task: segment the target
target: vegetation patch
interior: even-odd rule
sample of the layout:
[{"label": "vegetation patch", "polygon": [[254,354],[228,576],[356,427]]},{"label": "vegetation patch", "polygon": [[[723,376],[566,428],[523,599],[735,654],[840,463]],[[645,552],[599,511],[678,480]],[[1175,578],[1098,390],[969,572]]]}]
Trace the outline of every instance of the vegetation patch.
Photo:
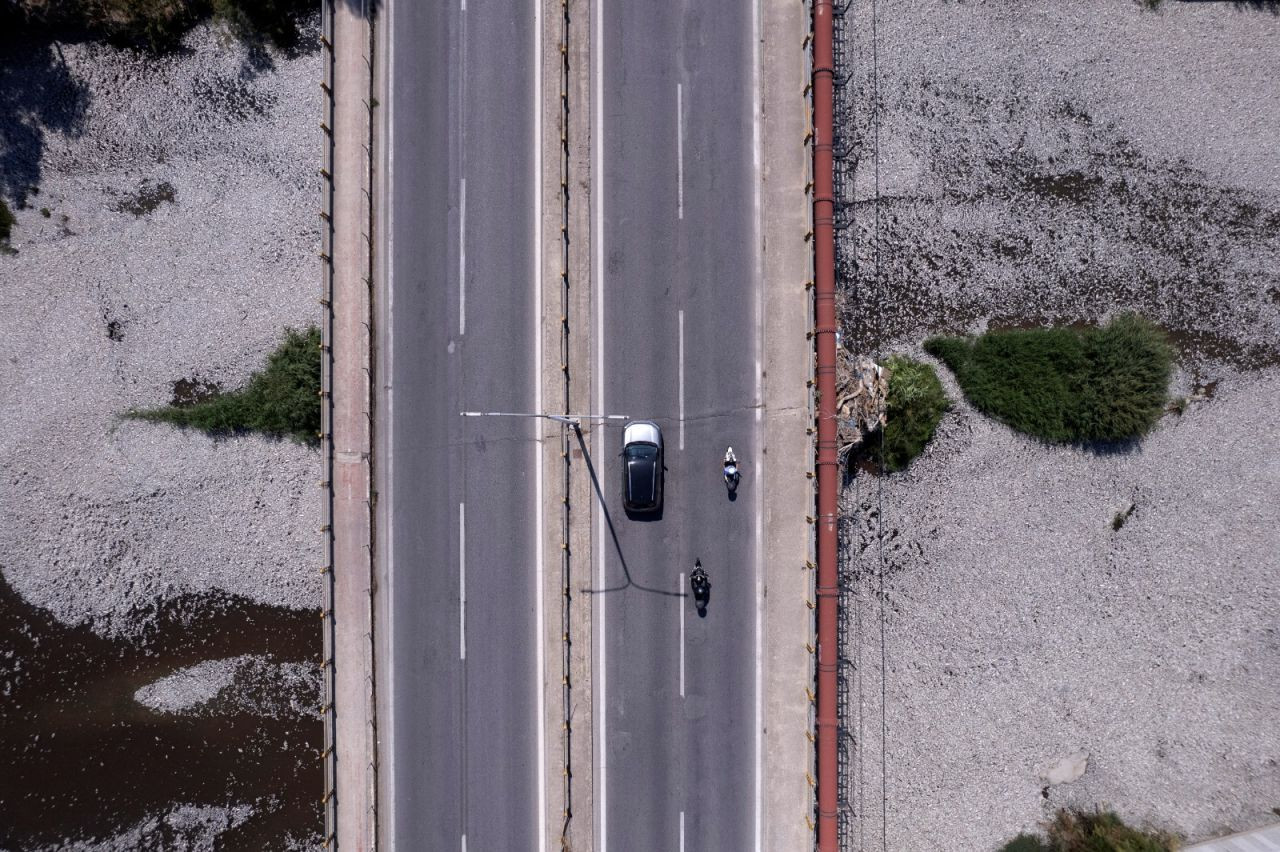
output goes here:
[{"label": "vegetation patch", "polygon": [[244,42],[254,46],[271,45],[285,50],[296,47],[300,39],[299,20],[318,8],[314,0],[15,0],[7,4],[0,4],[0,24],[6,24],[11,31],[17,28],[58,38],[84,38],[105,40],[114,44],[162,53],[180,49],[183,36],[193,27],[210,19],[219,22]]},{"label": "vegetation patch", "polygon": [[881,463],[887,472],[896,472],[906,469],[914,458],[918,456],[932,437],[942,416],[951,406],[933,366],[894,354],[883,365],[889,373],[886,406],[886,427],[868,436],[854,458],[854,462],[869,462],[873,465]]},{"label": "vegetation patch", "polygon": [[139,217],[152,213],[163,203],[175,204],[176,196],[175,188],[168,182],[153,184],[149,181],[144,180],[136,193],[127,196],[115,205],[114,209],[120,212],[127,212]]},{"label": "vegetation patch", "polygon": [[313,326],[303,332],[287,328],[283,343],[269,356],[266,368],[252,376],[246,387],[225,393],[214,383],[191,379],[175,381],[173,403],[167,407],[129,411],[127,417],[199,429],[216,437],[256,432],[313,444],[318,440],[321,410],[319,399],[321,367],[320,330]]},{"label": "vegetation patch", "polygon": [[1177,838],[1167,833],[1153,830],[1145,831],[1126,826],[1114,812],[1097,810],[1092,812],[1061,809],[1047,826],[1045,839],[1031,834],[1021,834],[1001,848],[1000,852],[1175,852],[1180,847]]},{"label": "vegetation patch", "polygon": [[1124,314],[1100,328],[1062,328],[992,331],[975,338],[937,337],[925,341],[924,349],[944,362],[954,372],[966,396],[980,411],[1022,432],[1052,443],[1086,443],[1130,440],[1146,434],[1163,414],[1175,351],[1157,326],[1133,314]]},{"label": "vegetation patch", "polygon": [[1136,509],[1136,504],[1131,503],[1126,511],[1117,512],[1113,518],[1111,526],[1114,531],[1119,531],[1128,519],[1133,514]]}]

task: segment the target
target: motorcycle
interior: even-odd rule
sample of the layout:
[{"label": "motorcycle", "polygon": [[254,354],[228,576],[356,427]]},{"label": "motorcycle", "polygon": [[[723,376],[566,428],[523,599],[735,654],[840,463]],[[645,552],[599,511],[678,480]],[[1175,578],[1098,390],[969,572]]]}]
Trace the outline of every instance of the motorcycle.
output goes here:
[{"label": "motorcycle", "polygon": [[690,581],[694,599],[695,605],[699,610],[705,609],[710,595],[710,583],[706,571],[701,567],[700,559],[695,561],[695,567],[690,576]]},{"label": "motorcycle", "polygon": [[735,492],[740,480],[740,473],[737,466],[737,460],[731,445],[726,452],[723,461],[723,475],[726,486],[728,490],[731,494]]}]

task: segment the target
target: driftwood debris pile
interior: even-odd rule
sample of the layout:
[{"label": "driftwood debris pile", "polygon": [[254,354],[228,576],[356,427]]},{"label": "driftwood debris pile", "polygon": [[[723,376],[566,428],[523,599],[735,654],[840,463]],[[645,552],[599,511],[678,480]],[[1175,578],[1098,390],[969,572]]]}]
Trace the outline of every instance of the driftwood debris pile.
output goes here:
[{"label": "driftwood debris pile", "polygon": [[838,445],[842,451],[859,444],[869,435],[885,425],[889,371],[865,356],[854,356],[844,349],[838,348],[836,380],[837,388],[836,408]]}]

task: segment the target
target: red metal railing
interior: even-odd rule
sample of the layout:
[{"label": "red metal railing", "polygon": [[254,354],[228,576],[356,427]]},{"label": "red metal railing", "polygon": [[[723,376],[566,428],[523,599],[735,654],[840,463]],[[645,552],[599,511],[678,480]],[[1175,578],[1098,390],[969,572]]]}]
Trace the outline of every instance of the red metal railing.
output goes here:
[{"label": "red metal railing", "polygon": [[837,671],[838,648],[837,637],[837,519],[839,487],[835,409],[836,393],[836,337],[837,325],[835,299],[833,165],[833,8],[830,0],[815,0],[813,7],[814,40],[813,44],[814,170],[815,335],[817,362],[817,549],[817,735],[818,849],[822,852],[838,852]]}]

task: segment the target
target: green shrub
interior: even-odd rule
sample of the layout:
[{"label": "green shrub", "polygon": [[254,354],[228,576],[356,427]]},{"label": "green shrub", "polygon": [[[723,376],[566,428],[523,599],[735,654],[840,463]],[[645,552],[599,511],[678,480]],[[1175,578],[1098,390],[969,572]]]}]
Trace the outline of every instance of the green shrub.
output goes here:
[{"label": "green shrub", "polygon": [[254,374],[244,388],[232,392],[207,394],[192,404],[128,412],[128,417],[198,429],[214,435],[230,435],[253,431],[281,437],[286,436],[300,442],[315,443],[319,432],[321,411],[319,401],[321,358],[319,328],[312,327],[303,332],[287,328],[284,341],[269,357],[265,370]]},{"label": "green shrub", "polygon": [[881,436],[872,436],[867,439],[870,458],[879,460],[882,442],[884,469],[894,472],[904,470],[930,440],[943,414],[950,406],[936,373],[931,365],[894,355],[888,358],[884,365],[890,374],[887,393],[886,425]]},{"label": "green shrub", "polygon": [[1041,839],[1034,835],[1023,833],[1001,847],[999,852],[1053,852]]},{"label": "green shrub", "polygon": [[931,338],[925,342],[925,350],[947,364],[976,408],[1016,429],[1049,442],[1064,443],[1120,441],[1139,437],[1151,429],[1163,413],[1174,354],[1161,329],[1132,313],[1116,317],[1106,327],[1085,329],[1061,328],[988,332],[977,338]]},{"label": "green shrub", "polygon": [[1164,832],[1137,830],[1126,825],[1111,811],[1088,812],[1062,809],[1058,811],[1053,820],[1047,827],[1047,840],[1041,840],[1033,835],[1021,834],[1001,848],[1000,852],[1174,852],[1178,847],[1178,839]]}]

